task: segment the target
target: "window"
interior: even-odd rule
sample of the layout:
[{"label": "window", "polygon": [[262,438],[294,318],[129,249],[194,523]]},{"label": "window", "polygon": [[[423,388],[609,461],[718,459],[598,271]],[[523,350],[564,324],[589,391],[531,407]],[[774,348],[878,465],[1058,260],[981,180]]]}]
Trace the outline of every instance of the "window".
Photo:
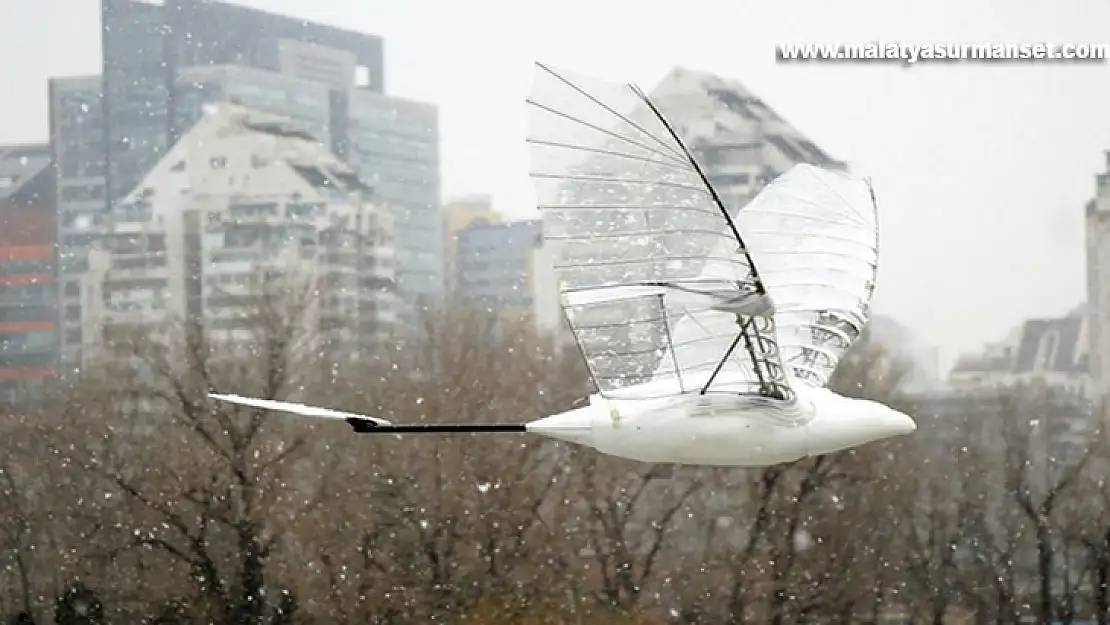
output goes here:
[{"label": "window", "polygon": [[53,366],[54,360],[54,353],[31,353],[27,354],[9,353],[0,353],[0,367],[9,367],[30,368],[49,367]]},{"label": "window", "polygon": [[227,164],[227,159],[224,157],[212,157],[210,160],[210,165],[212,169],[222,169],[226,168]]},{"label": "window", "polygon": [[717,187],[721,187],[747,185],[751,183],[751,176],[746,173],[739,173],[735,174],[719,174],[709,176],[710,182]]},{"label": "window", "polygon": [[54,302],[56,298],[56,288],[54,284],[27,284],[25,285],[0,285],[0,297],[10,302],[23,303],[38,303],[49,304]]},{"label": "window", "polygon": [[1055,330],[1049,330],[1041,338],[1038,348],[1036,363],[1033,370],[1044,371],[1053,370],[1056,359],[1060,340],[1059,333]]},{"label": "window", "polygon": [[55,334],[51,331],[33,331],[29,332],[0,334],[0,346],[5,351],[12,353],[43,352],[52,349],[55,344]]},{"label": "window", "polygon": [[52,274],[54,269],[53,262],[49,260],[29,261],[4,261],[0,260],[0,276],[11,276],[41,274]]},{"label": "window", "polygon": [[279,212],[277,203],[243,203],[229,205],[229,213],[232,218],[243,218],[263,216],[276,216]]},{"label": "window", "polygon": [[104,196],[104,185],[99,184],[93,185],[86,185],[62,187],[60,191],[61,195],[61,199],[65,202],[90,201],[102,200]]},{"label": "window", "polygon": [[17,306],[15,307],[0,307],[0,323],[5,323],[48,320],[53,319],[54,314],[54,310],[46,306]]},{"label": "window", "polygon": [[289,217],[297,219],[309,219],[324,214],[326,206],[321,203],[291,203],[287,205],[286,213]]}]

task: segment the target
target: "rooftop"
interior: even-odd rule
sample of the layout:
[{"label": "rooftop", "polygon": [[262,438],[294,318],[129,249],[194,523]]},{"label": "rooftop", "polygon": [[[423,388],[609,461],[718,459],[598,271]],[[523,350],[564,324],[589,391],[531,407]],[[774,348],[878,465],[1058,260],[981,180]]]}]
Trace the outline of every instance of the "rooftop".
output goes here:
[{"label": "rooftop", "polygon": [[[712,125],[700,124],[697,129],[688,129],[690,143],[731,141],[739,144],[767,144],[792,164],[803,162],[826,167],[843,167],[844,163],[829,156],[812,141],[778,114],[764,101],[737,80],[724,78],[713,74],[681,67],[676,67],[670,71],[651,94],[653,100],[658,100],[660,109],[671,119],[678,120],[684,117],[712,118]],[[700,108],[689,105],[691,97],[705,102]],[[677,97],[680,101],[669,106]]]},{"label": "rooftop", "polygon": [[125,204],[141,203],[159,195],[219,195],[249,197],[293,198],[304,203],[369,197],[373,191],[350,167],[301,126],[288,117],[229,103],[218,103],[206,107],[205,114],[158,163],[126,198]]},{"label": "rooftop", "polygon": [[1008,340],[981,353],[961,356],[952,370],[952,374],[977,373],[1003,373],[1007,374],[1056,373],[1074,375],[1086,374],[1090,368],[1086,341],[1087,317],[1080,307],[1061,318],[1042,318],[1026,320]]}]

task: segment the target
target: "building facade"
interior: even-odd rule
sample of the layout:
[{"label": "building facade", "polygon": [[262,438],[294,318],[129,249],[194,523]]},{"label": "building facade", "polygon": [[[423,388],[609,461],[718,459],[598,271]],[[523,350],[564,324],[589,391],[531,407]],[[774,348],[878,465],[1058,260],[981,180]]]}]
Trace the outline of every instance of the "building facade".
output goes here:
[{"label": "building facade", "polygon": [[752,199],[764,185],[796,164],[805,163],[833,169],[844,169],[846,164],[830,156],[778,114],[764,101],[738,81],[699,71],[679,67],[671,70],[649,95],[693,153],[726,206],[736,210]]},{"label": "building facade", "polygon": [[458,294],[463,300],[477,307],[495,309],[514,309],[531,310],[533,305],[530,270],[534,251],[542,246],[542,226],[540,220],[525,220],[491,223],[478,219],[456,233],[457,242],[456,279]]},{"label": "building facade", "polygon": [[332,133],[334,151],[346,160],[373,189],[376,196],[392,213],[396,234],[398,261],[398,282],[406,317],[414,320],[423,310],[440,306],[444,296],[443,216],[440,199],[438,108],[431,104],[383,95],[365,90],[332,90]]},{"label": "building facade", "polygon": [[444,243],[446,292],[449,302],[459,295],[458,239],[460,232],[479,220],[489,224],[501,223],[501,216],[493,207],[492,196],[476,194],[452,199],[444,203]]},{"label": "building facade", "polygon": [[55,255],[55,186],[49,145],[20,145],[16,146],[0,146],[0,403],[13,402],[26,393],[33,394],[55,375],[58,347],[58,314],[57,261]]},{"label": "building facade", "polygon": [[1087,260],[1088,333],[1091,373],[1095,389],[1100,397],[1105,397],[1110,391],[1110,150],[1105,153],[1105,172],[1096,175],[1095,196],[1086,206],[1085,217]]},{"label": "building facade", "polygon": [[438,111],[434,105],[385,95],[381,38],[211,0],[168,0],[158,4],[137,0],[103,0],[103,136],[99,161],[108,163],[106,204],[133,190],[139,179],[201,115],[204,105],[225,101],[288,115],[355,168],[359,176],[373,187],[379,201],[391,211],[397,236],[397,277],[405,316],[413,322],[422,309],[438,306],[444,295],[444,279],[438,145]]},{"label": "building facade", "polygon": [[949,374],[949,384],[958,391],[970,391],[1031,384],[1037,384],[1086,399],[1093,399],[1095,386],[1090,373],[1090,331],[1089,315],[1085,307],[1079,307],[1065,317],[1028,320],[1010,332],[1004,340],[986,346],[980,353],[960,356]]},{"label": "building facade", "polygon": [[131,191],[185,129],[176,126],[178,103],[174,87],[181,67],[233,64],[258,68],[318,81],[336,81],[381,93],[384,87],[382,40],[376,36],[349,31],[227,3],[204,0],[166,0],[160,3],[143,0],[101,0],[103,73],[104,144],[108,175],[108,197],[113,201]]},{"label": "building facade", "polygon": [[554,260],[544,240],[541,220],[523,220],[503,221],[497,213],[481,214],[479,206],[460,204],[450,226],[455,227],[450,236],[453,252],[450,264],[454,272],[451,278],[453,303],[490,311],[506,317],[529,320],[538,331],[546,333],[560,332],[564,325],[558,298],[558,285],[554,270]]},{"label": "building facade", "polygon": [[82,341],[80,279],[88,268],[88,255],[90,247],[102,231],[107,217],[106,204],[107,172],[104,153],[104,125],[100,76],[54,78],[49,81],[49,124],[57,192],[57,249],[60,292],[58,314],[61,364],[64,369],[79,361]]},{"label": "building facade", "polygon": [[253,320],[264,300],[280,294],[278,305],[302,308],[304,330],[318,339],[322,356],[346,361],[380,353],[397,327],[397,301],[392,228],[388,214],[372,201],[369,187],[344,163],[289,118],[234,105],[213,105],[119,205],[92,253],[82,286],[83,359],[86,364],[111,353],[111,342],[120,328],[155,332],[177,328],[184,322],[202,325],[210,335],[241,344],[249,341],[255,328]]},{"label": "building facade", "polygon": [[228,102],[281,114],[291,118],[318,140],[331,146],[330,86],[322,82],[240,65],[205,65],[181,68],[176,76],[175,89],[175,124],[184,132],[191,128],[204,114],[205,107],[211,103]]},{"label": "building facade", "polygon": [[176,113],[179,126],[186,129],[202,116],[205,105],[224,101],[287,115],[352,166],[373,189],[376,198],[393,216],[398,257],[398,282],[406,315],[415,318],[424,307],[436,305],[443,298],[444,260],[439,178],[438,113],[434,105],[379,94],[365,89],[356,89],[304,77],[243,66],[226,65],[183,68],[178,72],[176,88]]}]

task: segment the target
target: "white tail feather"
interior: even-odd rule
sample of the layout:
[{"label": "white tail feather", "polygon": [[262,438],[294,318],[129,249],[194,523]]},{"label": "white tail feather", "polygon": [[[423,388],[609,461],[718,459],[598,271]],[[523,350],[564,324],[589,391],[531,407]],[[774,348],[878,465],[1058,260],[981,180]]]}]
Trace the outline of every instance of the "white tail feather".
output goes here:
[{"label": "white tail feather", "polygon": [[389,421],[382,419],[359,414],[288,402],[243,397],[238,395],[209,393],[209,397],[216,400],[267,410],[290,413],[309,417],[344,420],[353,418],[372,422],[378,425],[386,426],[391,425]]}]

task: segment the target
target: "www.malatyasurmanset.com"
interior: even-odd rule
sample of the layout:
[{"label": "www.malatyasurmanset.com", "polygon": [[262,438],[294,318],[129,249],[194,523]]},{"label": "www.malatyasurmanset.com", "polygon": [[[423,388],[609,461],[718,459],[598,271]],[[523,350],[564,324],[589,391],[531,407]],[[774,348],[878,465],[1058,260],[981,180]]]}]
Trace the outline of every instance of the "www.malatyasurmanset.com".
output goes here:
[{"label": "www.malatyasurmanset.com", "polygon": [[784,44],[776,47],[776,57],[781,62],[867,62],[872,61],[899,62],[909,65],[921,62],[1048,62],[1105,62],[1110,56],[1110,44],[1054,44],[1050,43],[998,44],[955,43],[951,44],[924,44],[872,42],[863,44]]}]

